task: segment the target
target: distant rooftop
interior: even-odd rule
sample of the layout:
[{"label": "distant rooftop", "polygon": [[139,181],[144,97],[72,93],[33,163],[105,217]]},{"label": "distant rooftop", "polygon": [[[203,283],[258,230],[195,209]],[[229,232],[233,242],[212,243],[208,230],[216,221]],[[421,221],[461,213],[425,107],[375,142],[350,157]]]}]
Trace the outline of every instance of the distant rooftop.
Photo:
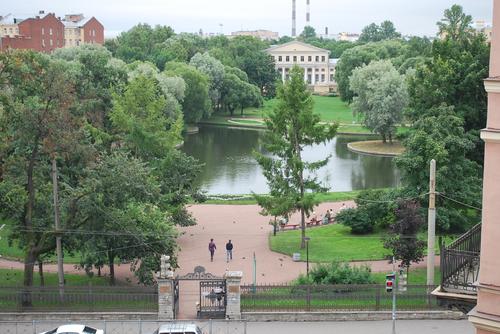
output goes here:
[{"label": "distant rooftop", "polygon": [[66,14],[63,20],[62,21],[65,26],[65,27],[74,28],[80,27],[86,24],[91,18],[87,18],[82,14]]}]

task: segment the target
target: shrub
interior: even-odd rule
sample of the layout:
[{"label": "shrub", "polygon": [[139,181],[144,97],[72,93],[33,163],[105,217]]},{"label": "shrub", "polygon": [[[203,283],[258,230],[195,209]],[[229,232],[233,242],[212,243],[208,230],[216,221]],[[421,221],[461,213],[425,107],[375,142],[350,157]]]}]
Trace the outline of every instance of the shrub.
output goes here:
[{"label": "shrub", "polygon": [[352,267],[347,263],[332,262],[331,264],[319,264],[312,268],[309,273],[309,278],[301,274],[296,281],[297,285],[316,284],[339,284],[343,285],[354,284],[372,284],[375,282],[371,274],[371,269],[366,265],[356,267]]},{"label": "shrub", "polygon": [[339,223],[349,227],[351,227],[351,233],[356,234],[367,234],[373,232],[375,224],[375,220],[371,218],[365,209],[359,208],[349,208],[341,211],[336,215],[335,220]]}]

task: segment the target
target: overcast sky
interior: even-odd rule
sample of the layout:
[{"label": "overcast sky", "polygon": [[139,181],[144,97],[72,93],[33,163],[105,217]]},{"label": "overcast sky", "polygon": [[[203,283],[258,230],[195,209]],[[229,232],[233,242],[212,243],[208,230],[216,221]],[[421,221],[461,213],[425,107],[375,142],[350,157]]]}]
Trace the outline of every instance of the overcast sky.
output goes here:
[{"label": "overcast sky", "polygon": [[[48,12],[55,12],[58,17],[68,13],[83,13],[87,16],[94,16],[104,24],[106,37],[113,37],[122,31],[126,31],[138,23],[170,25],[177,32],[195,32],[200,31],[218,33],[222,31],[226,34],[239,30],[267,29],[277,31],[282,35],[290,35],[291,25],[291,0],[116,0],[19,0],[2,3],[0,16],[10,13],[20,16],[28,16],[42,9]],[[434,36],[436,32],[436,23],[442,16],[444,10],[455,3],[462,5],[466,13],[472,15],[475,20],[491,21],[492,6],[493,0],[311,0],[311,24],[317,31],[322,33],[325,27],[329,27],[330,34],[343,31],[352,32],[360,32],[362,28],[372,22],[380,22],[387,19],[394,22],[398,30],[405,34]],[[297,0],[297,32],[302,31],[305,21],[306,0]]]}]

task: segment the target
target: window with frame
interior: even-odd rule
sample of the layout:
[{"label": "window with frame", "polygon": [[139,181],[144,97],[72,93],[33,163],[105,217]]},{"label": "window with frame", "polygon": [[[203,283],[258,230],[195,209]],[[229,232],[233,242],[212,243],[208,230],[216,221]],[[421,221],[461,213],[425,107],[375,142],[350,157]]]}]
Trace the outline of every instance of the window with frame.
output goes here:
[{"label": "window with frame", "polygon": [[325,56],[322,56],[321,59],[322,62],[325,62]]},{"label": "window with frame", "polygon": [[293,56],[293,62],[297,62],[297,56]]},{"label": "window with frame", "polygon": [[312,56],[308,56],[308,62],[311,62],[312,60]]},{"label": "window with frame", "polygon": [[319,56],[316,56],[315,59],[316,62],[319,62]]},{"label": "window with frame", "polygon": [[282,56],[278,56],[278,61],[281,62],[282,60]]},{"label": "window with frame", "polygon": [[304,62],[305,58],[306,57],[302,56],[300,58],[301,62]]},{"label": "window with frame", "polygon": [[50,46],[53,46],[53,41],[51,38],[49,41]]},{"label": "window with frame", "polygon": [[44,35],[45,30],[44,29],[42,26],[41,30],[41,34]]},{"label": "window with frame", "polygon": [[53,32],[52,28],[49,28],[49,35],[52,35],[53,33]]},{"label": "window with frame", "polygon": [[290,61],[290,57],[288,56],[286,56],[286,62],[289,62]]}]

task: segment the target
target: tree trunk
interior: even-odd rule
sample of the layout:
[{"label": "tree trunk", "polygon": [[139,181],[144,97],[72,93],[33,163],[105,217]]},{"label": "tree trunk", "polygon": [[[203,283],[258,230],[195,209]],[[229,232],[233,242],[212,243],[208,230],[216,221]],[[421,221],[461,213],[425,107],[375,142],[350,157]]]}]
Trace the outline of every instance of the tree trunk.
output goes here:
[{"label": "tree trunk", "polygon": [[[305,232],[306,228],[305,221],[305,215],[304,208],[301,208],[301,245],[301,249],[304,249],[305,247]],[[303,198],[303,194],[301,197]]]},{"label": "tree trunk", "polygon": [[389,140],[390,144],[393,144],[392,133],[391,131],[389,134]]},{"label": "tree trunk", "polygon": [[33,285],[33,281],[34,265],[38,255],[34,252],[33,247],[27,251],[25,258],[24,267],[24,280],[23,284],[24,286],[24,290],[22,296],[22,307],[32,307],[32,300],[31,289]]},{"label": "tree trunk", "polygon": [[56,162],[55,155],[52,159],[52,170],[53,192],[54,218],[56,234],[56,249],[57,257],[58,277],[58,281],[59,293],[61,301],[63,301],[64,295],[64,277],[62,243],[61,236],[59,232],[60,230],[59,206],[58,191],[57,161]]},{"label": "tree trunk", "polygon": [[113,287],[116,283],[115,279],[114,266],[114,253],[113,255],[110,251],[108,254],[108,261],[110,273],[110,285],[113,285]]},{"label": "tree trunk", "polygon": [[44,280],[43,265],[43,261],[40,259],[38,259],[38,269],[40,280],[40,286],[44,286]]},{"label": "tree trunk", "polygon": [[243,116],[243,113],[244,109],[245,108],[241,107],[241,116]]},{"label": "tree trunk", "polygon": [[101,266],[99,266],[97,267],[98,273],[98,277],[101,277]]},{"label": "tree trunk", "polygon": [[386,135],[387,134],[383,133],[381,134],[382,138],[384,144],[387,142]]}]

